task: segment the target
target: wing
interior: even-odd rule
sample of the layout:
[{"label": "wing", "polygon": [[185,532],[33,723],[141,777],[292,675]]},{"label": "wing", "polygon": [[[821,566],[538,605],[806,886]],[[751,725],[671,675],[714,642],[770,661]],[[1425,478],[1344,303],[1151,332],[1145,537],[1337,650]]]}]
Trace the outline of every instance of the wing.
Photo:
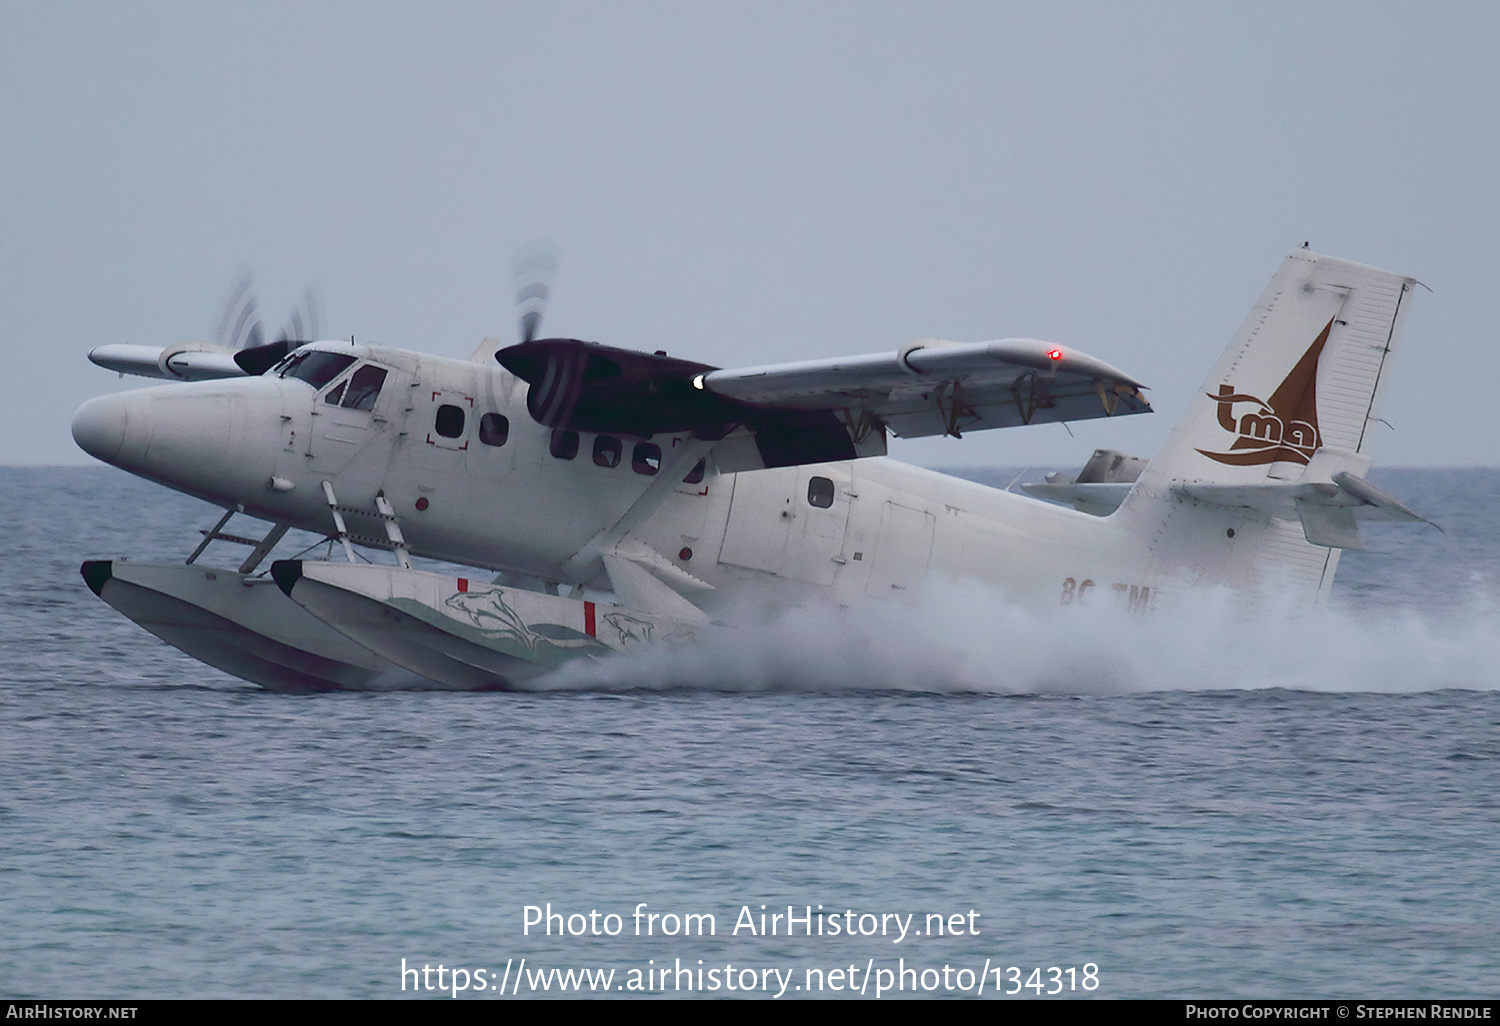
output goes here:
[{"label": "wing", "polygon": [[876,421],[900,438],[947,434],[957,437],[968,431],[1149,412],[1138,381],[1098,359],[1039,340],[1019,339],[964,343],[933,339],[912,344],[895,353],[717,371],[702,376],[703,388],[756,407],[803,411],[830,410],[853,423]]},{"label": "wing", "polygon": [[502,349],[495,355],[502,365],[530,384],[526,406],[535,420],[551,428],[639,435],[685,431],[706,439],[725,439],[713,452],[721,470],[736,470],[842,460],[885,453],[887,433],[912,437],[1150,412],[1138,381],[1100,360],[1038,340],[1012,339],[968,344],[931,339],[908,345],[897,352],[727,370],[675,358],[566,339],[542,339]]},{"label": "wing", "polygon": [[171,380],[201,380],[245,376],[246,372],[236,361],[234,352],[208,343],[190,343],[166,348],[131,344],[109,344],[97,347],[88,354],[90,362],[118,373]]},{"label": "wing", "polygon": [[119,373],[170,380],[194,381],[260,375],[281,361],[290,351],[308,343],[283,340],[235,350],[209,343],[188,343],[162,348],[132,344],[107,344],[91,350],[88,357],[94,364]]}]

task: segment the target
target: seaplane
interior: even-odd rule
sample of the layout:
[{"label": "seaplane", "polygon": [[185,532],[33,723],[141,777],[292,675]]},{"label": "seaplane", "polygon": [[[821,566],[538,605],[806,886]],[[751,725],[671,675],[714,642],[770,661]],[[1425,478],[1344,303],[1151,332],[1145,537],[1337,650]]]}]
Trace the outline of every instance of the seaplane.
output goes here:
[{"label": "seaplane", "polygon": [[[168,383],[93,398],[76,411],[71,430],[79,447],[103,462],[213,504],[224,512],[182,564],[89,559],[80,570],[92,591],[141,627],[199,660],[268,689],[292,691],[418,686],[515,690],[574,659],[615,657],[648,646],[691,645],[772,609],[920,601],[924,589],[976,577],[1018,602],[1054,608],[1114,606],[1125,616],[1146,615],[1201,588],[1278,589],[1312,604],[1327,598],[1342,549],[1360,547],[1359,521],[1424,519],[1366,480],[1368,438],[1415,280],[1302,248],[1288,255],[1182,417],[1150,460],[1099,449],[1073,478],[1052,475],[1018,495],[887,459],[888,440],[1151,413],[1141,381],[1097,358],[1045,340],[916,340],[892,352],[725,369],[679,357],[539,334],[553,263],[532,261],[519,270],[520,341],[484,340],[467,361],[351,341],[306,341],[308,316],[268,344],[242,295],[226,341],[159,347],[110,343],[89,353],[95,365]],[[322,558],[267,559],[291,529],[311,533]],[[225,568],[199,561],[212,542],[250,550]],[[238,516],[263,525],[251,533],[229,522]]]}]

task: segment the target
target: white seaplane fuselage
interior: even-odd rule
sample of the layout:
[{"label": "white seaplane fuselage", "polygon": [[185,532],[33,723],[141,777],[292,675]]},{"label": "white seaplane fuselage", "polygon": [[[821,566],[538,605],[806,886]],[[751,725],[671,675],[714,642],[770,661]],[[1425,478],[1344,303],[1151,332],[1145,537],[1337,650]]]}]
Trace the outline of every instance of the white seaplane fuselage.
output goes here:
[{"label": "white seaplane fuselage", "polygon": [[[978,577],[1023,603],[1111,605],[1139,614],[1198,585],[1286,586],[1313,600],[1327,595],[1341,548],[1359,545],[1355,518],[1420,519],[1363,479],[1365,434],[1412,279],[1299,250],[1282,267],[1165,444],[1133,483],[1092,479],[1052,487],[1073,509],[879,458],[806,463],[796,458],[796,435],[754,413],[730,433],[685,429],[648,436],[544,427],[569,365],[528,382],[491,361],[497,342],[460,361],[378,346],[323,342],[300,347],[264,374],[177,383],[95,398],[76,412],[72,431],[86,452],[132,473],[277,526],[253,557],[227,578],[200,568],[84,564],[89,586],[137,622],[201,659],[272,687],[286,668],[293,686],[356,686],[393,666],[452,687],[502,686],[567,657],[627,649],[643,639],[687,638],[710,623],[732,623],[755,608],[913,599],[930,581]],[[781,366],[708,377],[707,387],[785,403],[826,396],[861,455],[902,425],[921,427],[928,399],[950,427],[961,413],[996,427],[1053,407],[1059,419],[1149,410],[1129,378],[1100,362],[1022,340],[912,354]],[[962,402],[963,375],[909,394],[916,407],[868,382],[919,380],[929,367],[993,357],[1014,368],[989,381],[989,413]],[[347,563],[278,562],[272,572],[289,602],[251,571],[287,527],[343,540]],[[1066,418],[1040,378],[1052,363],[1073,368],[1076,389]],[[495,571],[493,583],[412,569],[408,554]],[[388,550],[385,566],[355,566],[355,545]],[[745,471],[758,445],[784,465]],[[207,374],[235,373],[226,356],[205,354]]]},{"label": "white seaplane fuselage", "polygon": [[[1121,523],[882,458],[721,474],[710,459],[691,483],[684,483],[697,461],[674,467],[672,456],[692,441],[683,434],[648,439],[580,433],[568,459],[553,454],[554,434],[526,415],[524,383],[499,367],[376,346],[321,343],[305,348],[353,358],[347,369],[322,387],[273,371],[261,377],[164,385],[101,397],[80,410],[73,430],[85,450],[134,474],[251,516],[323,534],[330,530],[325,480],[342,506],[376,510],[375,495],[389,499],[412,554],[549,582],[609,586],[598,561],[575,569],[568,560],[621,520],[661,472],[675,472],[677,482],[632,537],[708,587],[691,590],[695,603],[711,614],[740,598],[737,583],[754,582],[776,601],[830,597],[845,605],[864,595],[885,598],[916,594],[930,574],[982,576],[1019,595],[1060,596],[1066,579],[1150,586],[1144,561],[1120,561],[1127,542]],[[327,400],[366,365],[386,371],[380,392],[369,410],[347,409]],[[438,433],[438,411],[445,406],[462,410],[461,427]],[[480,432],[487,418],[505,418],[505,434]],[[637,446],[654,446],[647,459],[634,459]]]}]

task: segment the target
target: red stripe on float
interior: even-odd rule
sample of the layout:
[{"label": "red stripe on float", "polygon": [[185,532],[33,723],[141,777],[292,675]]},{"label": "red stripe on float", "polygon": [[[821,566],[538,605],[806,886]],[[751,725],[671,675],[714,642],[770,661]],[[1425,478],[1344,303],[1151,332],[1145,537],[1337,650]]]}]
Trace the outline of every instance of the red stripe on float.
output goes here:
[{"label": "red stripe on float", "polygon": [[590,601],[584,601],[585,633],[593,638],[596,634],[595,607],[595,603]]},{"label": "red stripe on float", "polygon": [[457,588],[460,593],[464,593],[468,591],[468,586],[469,584],[468,579],[460,577],[461,578],[457,578]]}]

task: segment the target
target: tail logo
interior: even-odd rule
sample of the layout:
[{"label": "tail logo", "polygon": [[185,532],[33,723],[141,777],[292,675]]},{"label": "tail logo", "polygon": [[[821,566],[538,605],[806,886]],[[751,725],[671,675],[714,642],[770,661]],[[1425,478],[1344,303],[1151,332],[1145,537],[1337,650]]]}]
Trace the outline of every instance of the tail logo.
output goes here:
[{"label": "tail logo", "polygon": [[[1318,362],[1333,324],[1331,320],[1268,400],[1236,391],[1231,384],[1220,384],[1217,396],[1209,392],[1208,397],[1217,403],[1217,421],[1224,430],[1236,436],[1227,452],[1215,452],[1197,449],[1202,455],[1224,464],[1246,466],[1286,462],[1307,464],[1321,444],[1317,418],[1316,381]],[[1238,403],[1255,407],[1236,418],[1234,408]]]}]

